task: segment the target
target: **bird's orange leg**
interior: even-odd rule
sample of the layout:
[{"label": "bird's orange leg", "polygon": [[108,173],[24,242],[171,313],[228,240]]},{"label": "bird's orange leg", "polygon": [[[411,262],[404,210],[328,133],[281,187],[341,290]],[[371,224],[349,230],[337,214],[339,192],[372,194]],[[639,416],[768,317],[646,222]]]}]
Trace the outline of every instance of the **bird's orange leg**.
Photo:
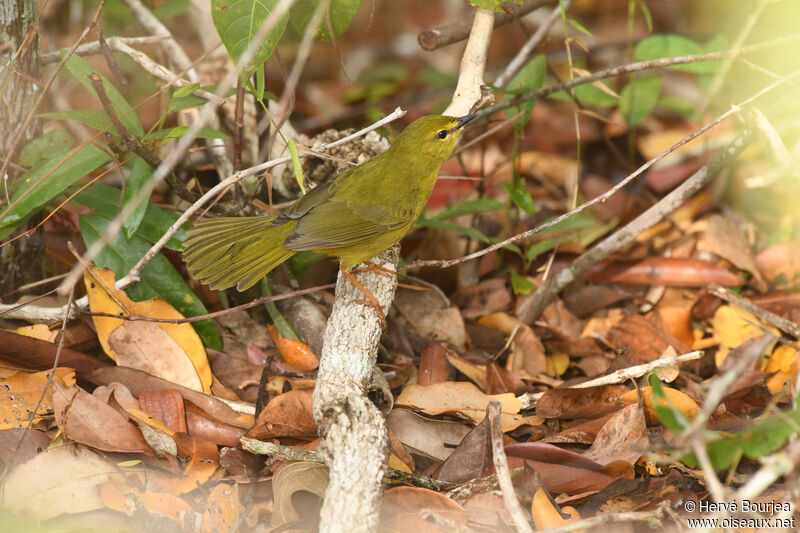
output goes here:
[{"label": "bird's orange leg", "polygon": [[362,264],[366,266],[352,271],[352,273],[360,273],[370,271],[383,276],[388,277],[393,277],[397,275],[396,271],[385,268],[376,264],[371,261],[364,261]]},{"label": "bird's orange leg", "polygon": [[374,307],[381,322],[383,329],[387,327],[386,317],[379,303],[373,294],[369,291],[358,281],[355,278],[350,272],[343,270],[341,271],[355,287],[356,287],[366,296],[367,300],[358,300],[357,303]]}]

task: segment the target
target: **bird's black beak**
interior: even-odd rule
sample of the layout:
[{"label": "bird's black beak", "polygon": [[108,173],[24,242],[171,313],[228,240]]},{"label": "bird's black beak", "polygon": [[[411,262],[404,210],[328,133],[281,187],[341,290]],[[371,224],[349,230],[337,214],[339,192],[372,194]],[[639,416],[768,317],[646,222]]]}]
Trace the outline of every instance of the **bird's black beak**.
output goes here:
[{"label": "bird's black beak", "polygon": [[469,122],[476,118],[478,116],[477,112],[472,114],[464,115],[465,116],[458,117],[457,122],[458,120],[456,127],[453,129],[458,129],[463,127],[464,126]]}]

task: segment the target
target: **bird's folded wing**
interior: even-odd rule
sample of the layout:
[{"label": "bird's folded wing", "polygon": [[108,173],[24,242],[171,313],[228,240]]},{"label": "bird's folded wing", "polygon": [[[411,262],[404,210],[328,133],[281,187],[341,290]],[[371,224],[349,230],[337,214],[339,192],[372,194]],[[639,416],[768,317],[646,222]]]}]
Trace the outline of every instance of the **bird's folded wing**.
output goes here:
[{"label": "bird's folded wing", "polygon": [[412,222],[413,214],[410,209],[395,209],[391,211],[373,204],[363,204],[331,198],[327,202],[317,205],[298,220],[294,233],[285,242],[286,248],[296,251],[333,248],[354,245],[377,238],[385,233],[402,227]]}]

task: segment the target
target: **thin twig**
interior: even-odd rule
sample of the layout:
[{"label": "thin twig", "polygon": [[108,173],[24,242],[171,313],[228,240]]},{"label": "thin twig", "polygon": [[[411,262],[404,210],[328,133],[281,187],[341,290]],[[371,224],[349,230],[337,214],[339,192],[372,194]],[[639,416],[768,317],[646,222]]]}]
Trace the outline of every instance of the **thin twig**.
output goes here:
[{"label": "thin twig", "polygon": [[[503,73],[495,80],[494,85],[501,87],[505,87],[511,80],[523,67],[527,62],[535,49],[546,35],[550,28],[562,15],[562,4],[558,4],[550,14],[509,63]],[[563,4],[564,13],[570,6],[573,0],[565,0]]]},{"label": "thin twig", "polygon": [[520,505],[512,482],[507,459],[503,445],[503,435],[500,422],[501,403],[493,401],[488,404],[486,415],[489,419],[493,461],[504,503],[511,517],[518,532],[523,533],[534,533]]},{"label": "thin twig", "polygon": [[[684,362],[700,359],[704,353],[703,351],[693,351],[683,355],[655,360],[645,364],[637,365],[618,370],[610,374],[579,383],[565,388],[576,389],[580,389],[621,383],[633,378],[637,378],[647,374],[655,370],[674,366]],[[523,409],[529,409],[533,408],[538,400],[544,393],[525,393],[517,398],[523,402]]]},{"label": "thin twig", "polygon": [[[421,47],[429,52],[449,44],[464,40],[469,37],[474,18],[474,16],[439,27],[422,31],[418,36],[418,41]],[[526,0],[522,6],[515,7],[514,13],[501,13],[495,15],[494,28],[517,20],[542,6],[555,3],[557,0]]]},{"label": "thin twig", "polygon": [[[129,46],[139,46],[153,44],[168,38],[164,36],[143,36],[141,37],[110,37],[105,40],[110,48],[114,50],[114,43],[123,43]],[[101,46],[98,40],[82,44],[75,50],[75,55],[83,56],[101,53]],[[61,58],[60,52],[51,52],[41,55],[40,60],[41,65],[58,62]]]}]

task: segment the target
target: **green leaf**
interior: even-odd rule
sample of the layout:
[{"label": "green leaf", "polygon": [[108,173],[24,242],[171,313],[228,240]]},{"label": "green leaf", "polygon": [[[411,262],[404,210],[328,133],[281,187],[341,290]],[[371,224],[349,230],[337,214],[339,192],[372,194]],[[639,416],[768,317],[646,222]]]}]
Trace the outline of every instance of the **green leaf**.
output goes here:
[{"label": "green leaf", "polygon": [[563,239],[559,237],[536,241],[535,243],[528,247],[525,253],[525,257],[527,261],[532,261],[538,257],[538,256],[555,248],[558,243]]},{"label": "green leaf", "polygon": [[304,184],[304,177],[296,143],[294,140],[288,140],[287,146],[290,152],[292,161],[293,169],[295,174],[296,180],[302,193],[305,194],[306,190]]},{"label": "green leaf", "polygon": [[38,117],[60,120],[72,120],[98,130],[107,130],[114,134],[119,134],[111,124],[111,120],[105,112],[101,110],[66,110],[61,111],[37,114]]},{"label": "green leaf", "polygon": [[[125,209],[126,206],[132,202],[142,188],[146,185],[153,173],[153,170],[142,158],[138,157],[133,160],[124,192],[124,198],[121,210]],[[123,223],[123,228],[127,239],[130,240],[135,235],[144,216],[149,202],[146,200],[139,204],[133,214]]]},{"label": "green leaf", "polygon": [[[573,88],[574,94],[579,103],[585,106],[608,107],[616,106],[620,99],[593,84],[583,84]],[[606,83],[600,82],[596,82],[603,85],[607,87]]]},{"label": "green leaf", "polygon": [[536,284],[526,277],[517,273],[518,272],[512,272],[511,277],[511,283],[513,292],[518,295],[526,295],[536,289]]},{"label": "green leaf", "polygon": [[[121,189],[98,183],[95,183],[80,192],[71,199],[72,203],[90,208],[107,219],[112,219],[119,213]],[[169,227],[173,225],[179,217],[175,214],[148,203],[146,205],[145,215],[137,230],[136,235],[150,242],[154,243],[160,239]],[[186,231],[182,228],[165,244],[166,248],[178,251],[183,251],[182,243],[187,236]]]},{"label": "green leaf", "polygon": [[193,83],[186,85],[175,90],[172,95],[173,98],[182,98],[191,95],[195,91],[201,87],[201,83]]},{"label": "green leaf", "polygon": [[[335,37],[341,36],[351,25],[360,7],[362,0],[331,0],[328,9],[328,13],[316,31],[314,38],[321,41],[330,41],[331,37],[326,19],[328,16]],[[290,22],[299,35],[303,35],[309,23],[321,0],[297,0],[290,10]]]},{"label": "green leaf", "polygon": [[508,193],[515,205],[527,214],[531,215],[535,213],[537,210],[535,203],[530,193],[525,186],[523,182],[519,182],[516,186],[514,184],[507,182],[501,182],[501,184]]},{"label": "green leaf", "polygon": [[662,96],[659,102],[659,106],[680,116],[685,118],[689,118],[695,112],[696,108],[695,104],[692,102],[683,98],[674,96]]},{"label": "green leaf", "polygon": [[[126,293],[135,301],[141,301],[155,297],[159,297],[167,301],[183,315],[189,317],[206,314],[208,310],[191,290],[181,276],[164,255],[159,253],[144,268],[141,274],[142,281],[127,289]],[[95,259],[97,266],[111,268],[120,277],[129,271],[150,248],[150,244],[135,235],[129,242],[119,234],[114,241],[105,246]],[[100,215],[85,214],[79,217],[81,233],[87,248],[93,245],[107,230],[110,220]],[[218,349],[222,346],[215,325],[210,319],[192,323],[192,325],[208,348]]]},{"label": "green leaf", "polygon": [[487,243],[491,243],[491,239],[477,229],[446,222],[439,220],[420,218],[415,225],[418,227],[427,227],[460,233],[480,242]]},{"label": "green leaf", "polygon": [[[162,129],[148,134],[145,136],[145,140],[172,138],[178,138],[184,135],[189,128],[188,126],[177,126],[175,127]],[[210,128],[204,127],[199,129],[196,135],[196,138],[211,138],[224,139],[228,137],[226,133]]]},{"label": "green leaf", "polygon": [[41,207],[77,181],[109,161],[109,156],[93,145],[86,145],[71,156],[72,149],[63,150],[21,176],[14,182],[18,184],[12,199],[12,204],[19,200],[14,206],[0,221],[0,239],[10,234],[23,220],[32,215]]},{"label": "green leaf", "polygon": [[[138,118],[126,100],[111,82],[101,75],[100,75],[105,90],[112,107],[117,114],[123,124],[128,130],[132,134],[140,138],[144,135],[144,130]],[[85,59],[74,53],[67,61],[65,66],[75,79],[85,87],[90,93],[96,97],[96,94],[89,78],[90,74],[96,73],[96,70]],[[61,57],[65,57],[67,53],[67,49],[61,49]]]},{"label": "green leaf", "polygon": [[[219,35],[234,63],[238,63],[240,58],[255,39],[261,26],[278,4],[278,0],[211,0],[212,19]],[[249,63],[245,65],[240,73],[243,78],[249,78],[252,73],[263,65],[272,54],[284,32],[289,17],[287,12],[267,34],[263,41],[259,44]]]},{"label": "green leaf", "polygon": [[641,125],[650,114],[655,106],[659,99],[662,81],[661,76],[653,75],[639,77],[633,80],[624,88],[621,95],[620,108],[621,113],[627,125],[631,128],[635,128]]},{"label": "green leaf", "polygon": [[52,130],[28,142],[20,152],[19,159],[19,163],[25,167],[33,167],[52,156],[52,154],[72,147],[74,143],[74,139],[70,133],[64,130]]},{"label": "green leaf", "polygon": [[[662,34],[649,37],[639,42],[635,49],[635,56],[637,60],[641,61],[701,54],[705,51],[696,43],[682,36],[666,34]],[[720,62],[716,60],[672,66],[671,69],[697,73],[714,73],[719,68]]]},{"label": "green leaf", "polygon": [[569,18],[568,21],[574,28],[583,33],[591,37],[593,35],[590,31],[577,21],[575,19]]},{"label": "green leaf", "polygon": [[432,220],[446,220],[465,215],[471,215],[486,212],[500,210],[505,208],[505,204],[496,200],[488,198],[479,198],[479,199],[463,201],[443,210],[430,218]]},{"label": "green leaf", "polygon": [[172,113],[199,106],[205,104],[208,100],[190,93],[189,95],[178,97],[173,95],[167,107],[167,114]]},{"label": "green leaf", "polygon": [[689,424],[685,417],[674,407],[664,393],[662,386],[657,374],[651,373],[648,379],[650,384],[654,408],[659,419],[666,428],[677,434],[683,431]]},{"label": "green leaf", "polygon": [[[506,88],[513,93],[519,94],[541,88],[545,78],[547,64],[546,58],[543,54],[539,54],[526,64],[514,77]],[[531,112],[537,100],[534,99],[523,103],[518,107],[505,110],[510,119],[522,110],[522,115],[516,120],[515,125],[520,128],[525,126],[529,120]]]}]

